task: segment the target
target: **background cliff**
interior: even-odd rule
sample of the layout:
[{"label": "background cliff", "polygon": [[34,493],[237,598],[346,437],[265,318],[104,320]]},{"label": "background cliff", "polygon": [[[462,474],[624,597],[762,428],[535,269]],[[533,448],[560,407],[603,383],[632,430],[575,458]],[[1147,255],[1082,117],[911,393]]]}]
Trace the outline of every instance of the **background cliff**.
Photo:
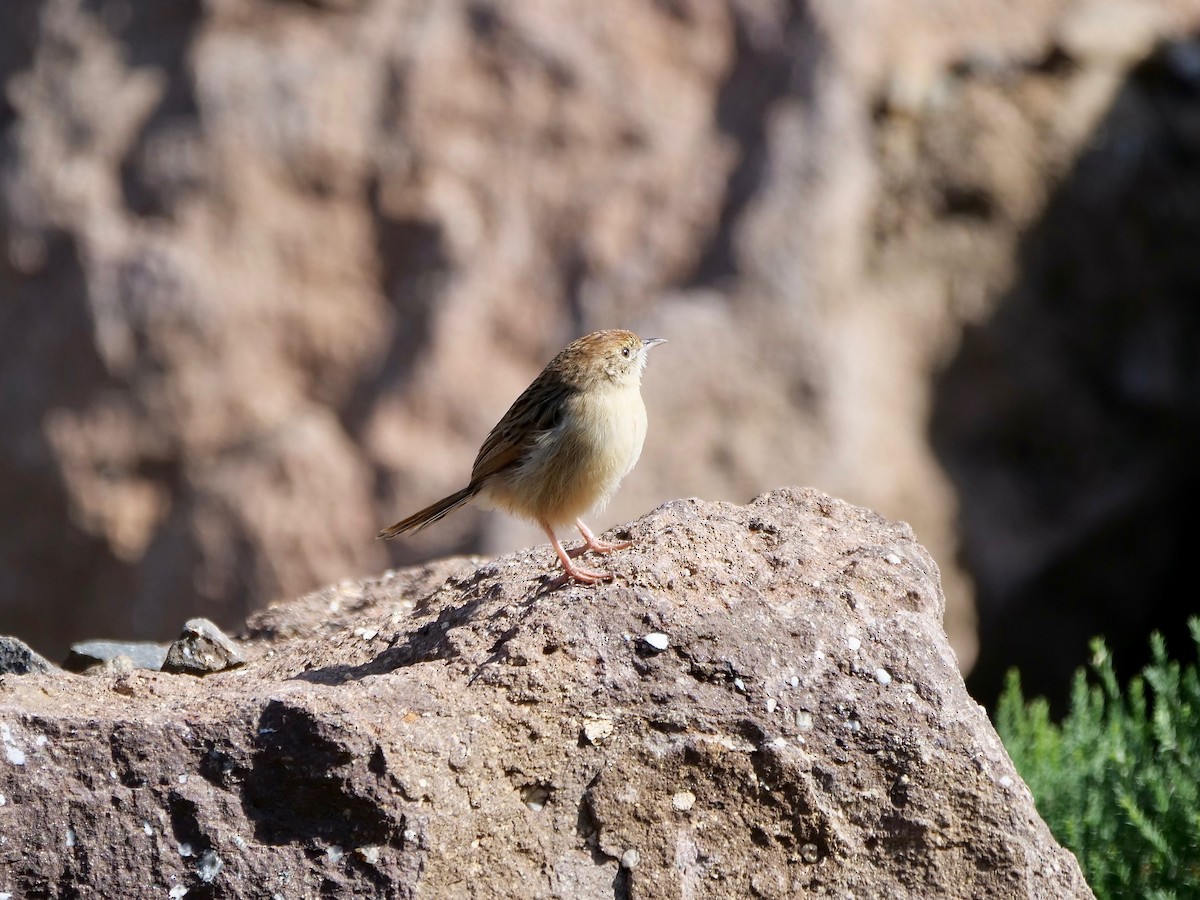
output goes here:
[{"label": "background cliff", "polygon": [[651,430],[642,462],[598,525],[628,519],[670,497],[745,500],[768,486],[803,482],[910,522],[945,573],[948,631],[964,667],[976,660],[976,599],[983,636],[978,690],[1014,660],[1053,680],[1079,663],[1094,632],[1141,651],[1151,624],[1171,634],[1191,596],[1174,589],[1194,527],[1200,408],[1200,265],[1200,11],[1194,2],[861,0],[495,3],[405,0],[42,0],[6,0],[0,36],[0,626],[59,658],[70,640],[92,636],[170,637],[194,614],[237,625],[251,608],[345,577],[452,551],[497,552],[540,540],[534,529],[469,511],[410,541],[385,547],[372,540],[377,527],[461,485],[482,436],[552,354],[579,332],[617,324],[671,340],[646,373]]}]

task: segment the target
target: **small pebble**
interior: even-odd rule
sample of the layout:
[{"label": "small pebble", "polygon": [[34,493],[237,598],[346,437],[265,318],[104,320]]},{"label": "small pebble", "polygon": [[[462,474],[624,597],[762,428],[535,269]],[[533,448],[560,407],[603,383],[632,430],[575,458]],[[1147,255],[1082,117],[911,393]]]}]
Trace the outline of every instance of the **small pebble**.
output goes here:
[{"label": "small pebble", "polygon": [[355,849],[355,854],[365,862],[371,865],[376,865],[380,858],[380,850],[379,846],[369,845]]},{"label": "small pebble", "polygon": [[847,642],[848,646],[851,651],[856,651],[860,649],[862,645],[861,640],[855,636],[849,637]]},{"label": "small pebble", "polygon": [[875,673],[875,677],[878,683],[885,686],[889,684],[892,680],[892,677],[886,669],[882,668],[878,668]]},{"label": "small pebble", "polygon": [[610,719],[603,718],[599,719],[591,719],[584,722],[582,729],[585,737],[588,742],[594,745],[605,738],[611,735],[614,730],[614,722]]},{"label": "small pebble", "polygon": [[695,795],[689,791],[681,791],[674,794],[672,798],[672,805],[675,810],[683,812],[691,810],[696,801]]},{"label": "small pebble", "polygon": [[325,855],[328,861],[335,864],[340,862],[344,856],[344,851],[339,845],[331,845],[325,849]]},{"label": "small pebble", "polygon": [[794,688],[799,686],[799,680],[797,676],[792,676],[790,680],[790,685]]},{"label": "small pebble", "polygon": [[805,843],[800,849],[801,857],[805,863],[814,863],[818,861],[819,855],[816,845],[812,843]]},{"label": "small pebble", "polygon": [[188,888],[183,885],[176,885],[170,889],[168,895],[171,900],[178,900],[181,898],[185,897],[188,892]]},{"label": "small pebble", "polygon": [[893,552],[887,554],[885,558],[887,562],[893,565],[899,565],[902,561],[901,557],[897,554]]},{"label": "small pebble", "polygon": [[203,852],[196,863],[196,875],[205,883],[212,883],[216,878],[222,869],[224,864],[218,854],[214,850],[210,849]]},{"label": "small pebble", "polygon": [[540,785],[528,785],[521,789],[521,796],[522,800],[531,811],[538,812],[544,808],[549,797],[549,793],[548,789]]},{"label": "small pebble", "polygon": [[813,718],[812,714],[806,711],[798,711],[796,714],[796,726],[799,731],[804,732],[810,732],[813,728]]},{"label": "small pebble", "polygon": [[733,685],[738,692],[746,693],[746,687],[744,681],[740,677],[736,677],[733,682]]},{"label": "small pebble", "polygon": [[1004,775],[998,780],[1002,787],[1006,788],[1010,788],[1013,784],[1013,779],[1009,775]]},{"label": "small pebble", "polygon": [[765,705],[766,711],[768,715],[773,714],[777,706],[777,699],[773,698],[768,698]]},{"label": "small pebble", "polygon": [[246,660],[241,648],[208,619],[194,618],[186,622],[180,636],[170,647],[162,664],[162,672],[200,676],[242,666]]},{"label": "small pebble", "polygon": [[653,632],[644,636],[643,640],[649,647],[658,652],[665,651],[669,645],[669,636],[660,632]]},{"label": "small pebble", "polygon": [[635,848],[630,848],[623,853],[621,858],[620,863],[623,868],[631,870],[635,868],[640,861],[640,853]]}]

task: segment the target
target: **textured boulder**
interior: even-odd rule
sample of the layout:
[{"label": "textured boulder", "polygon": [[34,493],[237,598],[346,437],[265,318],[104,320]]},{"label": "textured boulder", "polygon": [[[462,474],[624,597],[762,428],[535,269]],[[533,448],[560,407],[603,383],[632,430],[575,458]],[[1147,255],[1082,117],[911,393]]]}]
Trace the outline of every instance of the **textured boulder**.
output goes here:
[{"label": "textured boulder", "polygon": [[556,562],[545,545],[489,562],[461,558],[331,587],[253,617],[244,644],[247,666],[201,679],[140,671],[88,679],[62,673],[0,679],[0,718],[7,757],[0,759],[0,890],[15,895],[186,896],[559,897],[789,897],[810,895],[973,898],[1090,897],[1074,858],[1053,841],[983,711],[967,694],[941,624],[944,606],[937,567],[906,526],[809,490],[781,490],[743,506],[687,500],[671,502],[621,530],[637,544],[603,560],[617,578],[608,586],[546,590]]}]

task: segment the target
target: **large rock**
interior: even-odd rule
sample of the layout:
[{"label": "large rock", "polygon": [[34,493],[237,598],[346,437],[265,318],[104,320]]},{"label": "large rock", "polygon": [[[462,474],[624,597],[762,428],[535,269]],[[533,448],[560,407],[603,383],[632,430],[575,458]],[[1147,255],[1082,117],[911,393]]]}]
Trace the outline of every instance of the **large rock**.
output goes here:
[{"label": "large rock", "polygon": [[464,558],[331,587],[252,619],[244,669],[196,678],[138,671],[110,677],[6,676],[0,683],[6,759],[0,759],[0,890],[19,895],[290,897],[789,897],[800,896],[1053,898],[1091,896],[1073,857],[1054,842],[981,708],[968,697],[941,625],[944,606],[937,567],[907,527],[812,491],[782,490],[743,506],[687,500],[671,502],[624,529],[637,545],[599,561],[616,573],[612,585],[546,590],[556,562],[546,545],[486,563]]}]

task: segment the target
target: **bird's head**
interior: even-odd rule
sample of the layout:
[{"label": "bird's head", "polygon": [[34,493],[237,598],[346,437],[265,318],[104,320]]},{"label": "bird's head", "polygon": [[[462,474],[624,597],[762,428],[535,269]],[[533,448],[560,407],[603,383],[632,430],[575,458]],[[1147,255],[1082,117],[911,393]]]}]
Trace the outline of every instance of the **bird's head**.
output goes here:
[{"label": "bird's head", "polygon": [[625,330],[605,330],[591,333],[572,342],[560,355],[563,370],[573,381],[581,386],[611,384],[618,386],[636,386],[640,384],[641,374],[646,364],[648,349],[666,341],[661,338],[641,339],[635,333]]}]

